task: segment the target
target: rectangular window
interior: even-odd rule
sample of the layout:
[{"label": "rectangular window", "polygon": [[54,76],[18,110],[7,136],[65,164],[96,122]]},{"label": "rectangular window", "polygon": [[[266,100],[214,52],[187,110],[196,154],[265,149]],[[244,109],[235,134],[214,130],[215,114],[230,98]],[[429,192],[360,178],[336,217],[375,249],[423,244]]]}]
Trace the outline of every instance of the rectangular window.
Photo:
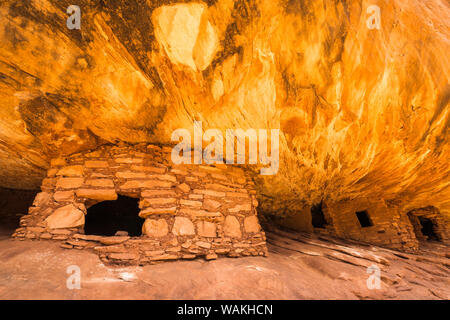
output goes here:
[{"label": "rectangular window", "polygon": [[367,210],[363,210],[365,211],[360,211],[356,212],[356,215],[358,219],[361,226],[362,227],[369,227],[373,226],[373,224],[368,214]]}]

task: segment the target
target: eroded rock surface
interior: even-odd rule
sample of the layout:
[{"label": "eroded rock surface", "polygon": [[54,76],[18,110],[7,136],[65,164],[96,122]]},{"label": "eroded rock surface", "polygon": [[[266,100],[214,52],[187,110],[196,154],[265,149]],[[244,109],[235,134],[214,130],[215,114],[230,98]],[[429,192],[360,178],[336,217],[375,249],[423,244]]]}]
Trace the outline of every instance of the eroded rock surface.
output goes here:
[{"label": "eroded rock surface", "polygon": [[[450,299],[449,282],[449,265],[448,247],[435,242],[424,245],[419,253],[414,255],[330,238],[319,238],[311,235],[286,232],[274,229],[268,233],[269,257],[248,257],[237,259],[220,258],[213,261],[175,261],[170,263],[144,266],[113,267],[102,264],[96,254],[83,250],[69,250],[60,248],[58,243],[36,242],[31,247],[28,242],[0,240],[0,298],[5,299],[291,299],[427,299],[446,300]],[[81,290],[68,290],[66,286],[67,277],[66,268],[75,264],[81,268]],[[380,288],[370,290],[367,286],[367,280],[371,274],[367,273],[367,267],[378,267],[381,275]],[[135,259],[132,253],[123,252],[113,255],[118,259]]]},{"label": "eroded rock surface", "polygon": [[[0,161],[0,186],[27,189],[38,188],[51,159],[119,141],[169,144],[172,132],[178,128],[192,129],[193,120],[203,120],[203,128],[280,129],[280,168],[277,175],[258,178],[257,186],[263,210],[279,213],[326,200],[335,202],[358,198],[382,199],[396,204],[403,212],[432,205],[447,217],[450,213],[449,153],[449,32],[450,10],[448,2],[443,0],[385,1],[335,1],[237,0],[197,1],[177,3],[173,1],[98,1],[76,0],[82,11],[81,30],[68,30],[66,9],[74,1],[60,0],[2,1],[0,5]],[[375,3],[381,8],[381,29],[367,29],[367,7]]]}]

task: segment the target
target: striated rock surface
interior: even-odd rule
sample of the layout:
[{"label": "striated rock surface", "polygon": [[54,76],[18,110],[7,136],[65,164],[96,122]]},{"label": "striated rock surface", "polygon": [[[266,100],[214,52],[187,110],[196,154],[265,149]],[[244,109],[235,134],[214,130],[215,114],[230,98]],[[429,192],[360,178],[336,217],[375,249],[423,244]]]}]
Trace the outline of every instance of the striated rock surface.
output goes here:
[{"label": "striated rock surface", "polygon": [[[68,30],[66,8],[75,1],[57,0],[0,1],[0,142],[0,187],[31,189],[38,188],[51,159],[121,141],[132,143],[145,142],[169,144],[172,132],[179,128],[192,129],[194,119],[203,121],[203,129],[280,129],[280,166],[277,175],[257,177],[257,188],[263,210],[281,213],[325,200],[336,202],[348,199],[365,198],[384,199],[399,206],[403,211],[433,206],[446,216],[450,216],[449,142],[450,8],[446,0],[380,1],[309,0],[305,1],[272,0],[160,1],[98,1],[76,0],[81,9],[81,29]],[[381,8],[380,29],[369,29],[367,7],[375,4]]]},{"label": "striated rock surface", "polygon": [[[375,299],[404,300],[417,299],[448,300],[450,296],[450,279],[448,247],[438,243],[429,243],[416,254],[406,254],[382,248],[329,238],[320,238],[312,235],[274,230],[267,233],[270,253],[268,257],[246,257],[238,259],[219,259],[211,261],[174,261],[170,263],[141,266],[125,266],[115,267],[101,263],[94,253],[84,250],[65,250],[56,243],[36,242],[31,247],[29,243],[0,239],[0,298],[5,299],[217,299],[352,299],[371,300]],[[67,278],[66,267],[75,264],[82,270],[81,290],[67,290],[66,285]],[[381,274],[380,289],[369,289],[367,285],[372,274],[367,273],[368,267],[378,267]],[[136,258],[133,253],[112,253],[113,258],[122,260]]]}]

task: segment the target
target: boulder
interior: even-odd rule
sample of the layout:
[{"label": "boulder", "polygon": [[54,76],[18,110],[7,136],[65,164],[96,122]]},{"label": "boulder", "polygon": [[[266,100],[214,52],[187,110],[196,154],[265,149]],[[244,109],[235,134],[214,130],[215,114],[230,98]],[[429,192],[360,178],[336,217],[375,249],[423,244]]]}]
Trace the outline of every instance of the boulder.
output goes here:
[{"label": "boulder", "polygon": [[244,219],[244,226],[245,232],[250,233],[255,233],[260,232],[261,229],[257,216],[249,216]]},{"label": "boulder", "polygon": [[46,218],[45,222],[47,223],[47,227],[51,229],[55,229],[72,228],[83,226],[85,222],[85,214],[83,211],[71,204],[60,208],[54,211],[50,216]]},{"label": "boulder", "polygon": [[72,166],[68,166],[61,169],[56,173],[57,176],[76,177],[82,177],[83,175],[84,170],[83,166],[79,165],[74,165]]},{"label": "boulder", "polygon": [[225,235],[225,236],[233,238],[241,238],[242,234],[240,224],[238,220],[235,216],[228,216],[225,218],[223,230]]},{"label": "boulder", "polygon": [[196,224],[197,226],[197,231],[199,236],[206,237],[210,237],[212,238],[217,236],[216,226],[215,223],[210,222],[206,221],[201,221]]},{"label": "boulder", "polygon": [[195,235],[195,229],[193,224],[191,220],[185,217],[176,217],[175,220],[172,230],[172,233],[177,236],[184,236]]},{"label": "boulder", "polygon": [[142,229],[142,233],[150,237],[157,237],[157,238],[165,236],[168,234],[168,225],[165,219],[151,219],[147,218],[144,223]]}]

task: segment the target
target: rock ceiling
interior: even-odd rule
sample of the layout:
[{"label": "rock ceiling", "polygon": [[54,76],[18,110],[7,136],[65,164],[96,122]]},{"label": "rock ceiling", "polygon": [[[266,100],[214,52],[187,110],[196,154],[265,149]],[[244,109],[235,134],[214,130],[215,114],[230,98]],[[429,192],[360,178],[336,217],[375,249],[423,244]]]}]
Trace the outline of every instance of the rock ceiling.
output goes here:
[{"label": "rock ceiling", "polygon": [[[280,129],[280,166],[277,175],[256,178],[259,193],[275,200],[264,204],[277,212],[326,199],[330,201],[360,198],[380,198],[398,203],[406,209],[434,205],[446,214],[450,214],[449,116],[450,76],[450,6],[446,0],[381,1],[309,0],[301,1],[279,0],[211,0],[206,2],[172,1],[34,0],[22,1],[2,0],[0,8],[0,187],[29,189],[38,187],[51,158],[91,149],[106,143],[129,142],[171,143],[171,133],[178,128],[192,128],[194,120],[202,121],[204,128]],[[81,30],[66,27],[67,9],[72,3],[81,7]],[[380,29],[367,28],[368,7],[374,4],[381,8]]]}]

